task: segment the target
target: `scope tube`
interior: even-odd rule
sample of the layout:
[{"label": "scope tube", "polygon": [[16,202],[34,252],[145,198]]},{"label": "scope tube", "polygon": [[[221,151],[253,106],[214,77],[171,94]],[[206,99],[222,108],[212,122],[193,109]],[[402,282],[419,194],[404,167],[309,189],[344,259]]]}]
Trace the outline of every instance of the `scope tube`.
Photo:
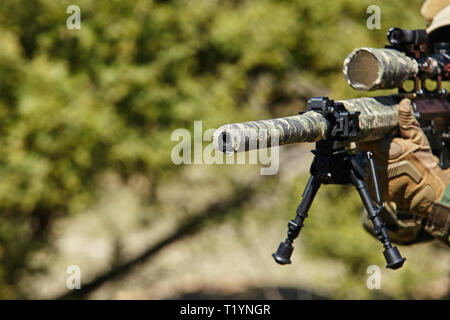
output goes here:
[{"label": "scope tube", "polygon": [[417,74],[419,69],[417,61],[406,56],[402,53],[394,49],[385,49],[369,48],[363,47],[355,50],[348,55],[344,61],[343,71],[345,78],[351,87],[357,90],[365,91],[369,91],[381,89],[389,89],[401,87],[404,81],[412,78]]}]

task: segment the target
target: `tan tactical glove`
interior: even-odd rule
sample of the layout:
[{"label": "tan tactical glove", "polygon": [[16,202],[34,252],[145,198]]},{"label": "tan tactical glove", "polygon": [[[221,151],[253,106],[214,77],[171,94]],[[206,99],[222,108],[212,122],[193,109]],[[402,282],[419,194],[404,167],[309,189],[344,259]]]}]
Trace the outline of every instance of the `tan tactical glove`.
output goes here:
[{"label": "tan tactical glove", "polygon": [[382,200],[394,202],[397,212],[407,212],[415,216],[416,224],[424,229],[434,237],[439,239],[450,245],[449,237],[450,219],[450,190],[449,186],[450,176],[439,167],[437,157],[433,156],[429,143],[413,114],[413,108],[409,99],[403,99],[399,105],[399,125],[400,137],[380,140],[374,142],[360,143],[356,146],[361,150],[373,151]]}]

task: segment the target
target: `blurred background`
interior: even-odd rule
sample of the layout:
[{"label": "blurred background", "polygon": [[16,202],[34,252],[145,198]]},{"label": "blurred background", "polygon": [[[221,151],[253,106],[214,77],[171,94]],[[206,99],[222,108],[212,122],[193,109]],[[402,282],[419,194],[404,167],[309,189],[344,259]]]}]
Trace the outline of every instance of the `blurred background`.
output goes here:
[{"label": "blurred background", "polygon": [[[280,267],[270,256],[285,237],[287,221],[293,217],[309,174],[311,144],[280,147],[280,173],[261,177],[258,165],[174,165],[170,154],[177,142],[171,141],[171,132],[180,127],[193,132],[194,119],[203,121],[203,130],[229,123],[292,115],[303,110],[310,96],[325,95],[337,100],[364,96],[348,87],[342,74],[342,61],[356,46],[384,47],[388,27],[423,28],[426,24],[420,13],[421,1],[300,0],[280,1],[259,0],[97,1],[1,0],[0,13],[0,299],[76,298],[85,299],[175,299],[179,298],[316,299],[448,299],[450,294],[450,258],[448,248],[435,242],[399,248],[408,259],[404,267],[398,271],[386,270],[379,242],[366,233],[361,226],[361,202],[352,187],[322,187],[300,237],[296,240],[292,265]],[[81,30],[68,30],[66,7],[75,4],[81,8]],[[82,290],[67,290],[67,266],[80,266]],[[366,7],[375,4],[381,8],[381,29],[368,30]],[[380,290],[367,289],[368,265],[379,265],[382,277]],[[370,92],[371,96],[393,92]]]}]

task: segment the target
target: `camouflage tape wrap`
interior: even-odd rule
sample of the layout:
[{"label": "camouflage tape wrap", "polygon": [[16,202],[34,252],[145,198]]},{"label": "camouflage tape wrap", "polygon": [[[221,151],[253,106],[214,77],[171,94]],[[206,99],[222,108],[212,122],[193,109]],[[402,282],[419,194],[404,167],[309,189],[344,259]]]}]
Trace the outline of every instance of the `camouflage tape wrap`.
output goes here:
[{"label": "camouflage tape wrap", "polygon": [[345,109],[348,111],[358,111],[361,113],[359,117],[359,123],[360,133],[356,140],[357,141],[370,141],[377,140],[389,134],[398,124],[398,106],[399,98],[395,95],[390,96],[384,96],[343,100],[337,101],[344,104]]},{"label": "camouflage tape wrap", "polygon": [[216,149],[227,153],[247,151],[249,150],[271,146],[271,133],[274,139],[273,133],[278,134],[278,144],[281,145],[299,142],[314,142],[325,138],[329,125],[327,120],[320,114],[316,112],[311,111],[300,115],[293,116],[275,119],[230,124],[222,126],[215,131],[213,138]]},{"label": "camouflage tape wrap", "polygon": [[406,56],[399,51],[392,49],[384,49],[368,48],[367,47],[356,49],[350,53],[344,61],[343,72],[346,79],[350,86],[357,90],[368,91],[382,89],[390,89],[400,87],[405,80],[412,78],[418,73],[418,62]]},{"label": "camouflage tape wrap", "polygon": [[[213,139],[216,149],[228,153],[248,151],[254,149],[267,147],[273,145],[271,141],[271,132],[275,132],[278,136],[279,145],[284,145],[299,142],[315,142],[326,138],[330,129],[330,123],[321,114],[314,111],[310,111],[299,115],[282,118],[248,122],[229,124],[222,126],[215,131]],[[397,126],[398,116],[398,98],[395,95],[391,96],[387,96],[346,100],[339,100],[343,104],[347,111],[360,111],[359,121],[360,135],[353,141],[369,141],[379,139],[387,135]],[[277,137],[272,134],[272,139]]]}]

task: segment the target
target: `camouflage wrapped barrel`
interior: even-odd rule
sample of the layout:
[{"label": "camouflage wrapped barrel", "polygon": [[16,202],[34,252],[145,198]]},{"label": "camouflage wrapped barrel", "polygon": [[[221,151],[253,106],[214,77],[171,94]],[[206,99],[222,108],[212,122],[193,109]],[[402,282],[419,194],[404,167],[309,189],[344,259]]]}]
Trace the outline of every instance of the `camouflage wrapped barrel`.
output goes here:
[{"label": "camouflage wrapped barrel", "polygon": [[[275,145],[283,145],[300,142],[315,142],[326,138],[331,129],[331,125],[327,119],[319,113],[314,111],[309,111],[300,115],[282,118],[230,124],[222,126],[215,131],[214,138],[214,143],[217,150],[229,153],[246,151],[259,148],[269,147]],[[398,98],[395,96],[388,96],[345,100],[337,101],[342,103],[347,111],[360,111],[359,122],[360,133],[353,141],[368,141],[380,139],[388,134],[397,126],[398,116]]]},{"label": "camouflage wrapped barrel", "polygon": [[346,100],[340,100],[339,102],[343,103],[346,110],[349,111],[360,111],[359,122],[360,133],[354,141],[373,141],[383,138],[396,128],[398,124],[398,106],[399,98],[396,94],[389,96],[384,96],[352,99]]},{"label": "camouflage wrapped barrel", "polygon": [[320,114],[316,112],[310,111],[300,115],[274,119],[237,123],[225,125],[216,130],[214,136],[214,143],[216,148],[223,152],[240,152],[260,148],[274,146],[273,139],[277,139],[277,144],[281,145],[299,142],[311,142],[318,141],[325,138],[328,132],[329,124],[327,120]]},{"label": "camouflage wrapped barrel", "polygon": [[346,79],[350,86],[357,90],[368,91],[382,89],[390,89],[400,87],[405,80],[413,78],[417,74],[419,69],[417,61],[406,56],[402,53],[393,49],[359,48],[350,53],[344,61],[343,72]]}]

